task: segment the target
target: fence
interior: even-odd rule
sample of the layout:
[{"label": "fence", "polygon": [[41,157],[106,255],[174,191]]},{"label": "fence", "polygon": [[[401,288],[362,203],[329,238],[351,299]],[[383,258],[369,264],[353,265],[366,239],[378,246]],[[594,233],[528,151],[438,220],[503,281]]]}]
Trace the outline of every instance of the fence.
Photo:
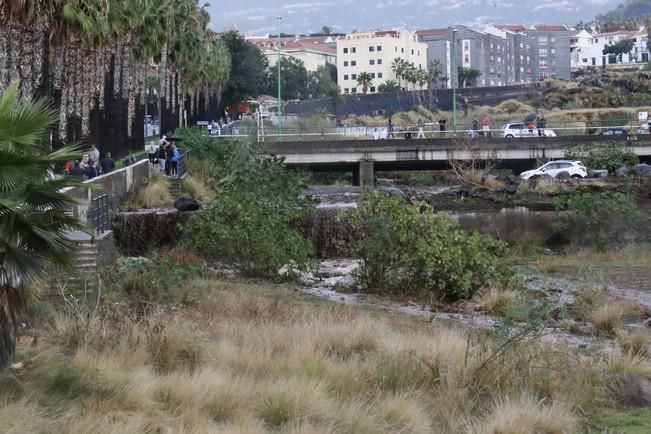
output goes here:
[{"label": "fence", "polygon": [[93,228],[99,233],[101,233],[110,230],[111,226],[109,216],[110,203],[109,202],[109,194],[104,194],[92,199],[90,208],[88,214],[88,219]]},{"label": "fence", "polygon": [[[365,126],[337,126],[311,129],[307,128],[282,128],[279,133],[277,129],[268,129],[264,133],[258,134],[256,127],[240,127],[236,134],[227,134],[214,136],[218,138],[254,139],[263,142],[322,140],[386,139],[389,135],[386,124]],[[605,132],[610,133],[614,129],[623,129],[629,135],[644,134],[649,134],[649,127],[628,119],[621,120],[561,122],[548,122],[546,128],[546,136],[558,136],[597,135]],[[471,123],[464,122],[457,124],[456,132],[452,130],[451,123],[447,123],[446,130],[441,131],[438,123],[426,123],[423,130],[424,135],[429,138],[444,137],[473,137],[477,135],[477,131],[473,130]],[[411,135],[412,139],[418,136],[418,127],[413,124],[402,124],[394,123],[393,136],[397,138]],[[510,137],[503,128],[490,128],[490,135],[497,137]],[[525,125],[515,137],[530,136],[529,131]],[[533,128],[534,136],[538,135],[537,128]],[[521,124],[523,122],[511,122]]]},{"label": "fence", "polygon": [[177,164],[177,174],[178,178],[182,178],[187,172],[187,167],[186,163],[188,158],[191,151],[186,151],[188,152],[183,153],[180,157]]}]

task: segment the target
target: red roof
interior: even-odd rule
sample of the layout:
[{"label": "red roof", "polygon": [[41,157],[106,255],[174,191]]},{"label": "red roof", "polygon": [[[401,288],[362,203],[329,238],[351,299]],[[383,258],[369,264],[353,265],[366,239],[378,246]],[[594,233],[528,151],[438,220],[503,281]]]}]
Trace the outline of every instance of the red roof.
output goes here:
[{"label": "red roof", "polygon": [[328,46],[324,44],[302,40],[295,41],[288,41],[282,48],[286,50],[297,49],[306,49],[318,52],[327,54],[336,55],[336,49]]},{"label": "red roof", "polygon": [[523,25],[515,24],[510,24],[508,25],[495,25],[495,27],[500,29],[503,30],[513,32],[522,32],[526,30],[526,29]]},{"label": "red roof", "polygon": [[567,26],[563,25],[536,25],[535,28],[536,30],[545,31],[566,31],[568,30]]},{"label": "red roof", "polygon": [[448,30],[449,29],[426,29],[422,30],[419,30],[415,33],[419,36],[439,36],[447,34]]},{"label": "red roof", "polygon": [[375,32],[375,36],[383,36],[392,35],[394,36],[399,34],[400,33],[396,30],[390,30],[386,31],[377,31]]}]

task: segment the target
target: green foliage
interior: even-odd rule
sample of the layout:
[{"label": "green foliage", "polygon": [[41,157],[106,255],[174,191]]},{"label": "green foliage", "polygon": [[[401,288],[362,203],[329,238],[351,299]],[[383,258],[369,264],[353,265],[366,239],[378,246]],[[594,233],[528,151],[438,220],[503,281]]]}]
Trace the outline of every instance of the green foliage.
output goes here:
[{"label": "green foliage", "polygon": [[481,75],[481,71],[477,69],[473,68],[465,67],[458,67],[458,80],[462,87],[466,87],[469,85]]},{"label": "green foliage", "polygon": [[187,292],[187,282],[195,277],[201,276],[204,272],[204,267],[199,258],[182,249],[176,249],[171,251],[158,252],[147,258],[131,258],[125,257],[119,259],[117,270],[117,287],[130,295],[147,302],[183,302],[188,303],[189,299]]},{"label": "green foliage", "polygon": [[626,54],[632,51],[635,43],[633,39],[625,39],[613,44],[607,46],[601,51],[605,55],[609,54],[619,56],[621,57],[622,54]]},{"label": "green foliage", "polygon": [[466,232],[458,228],[455,222],[445,215],[434,214],[432,207],[425,203],[409,204],[400,199],[391,197],[376,192],[364,195],[361,199],[358,210],[353,219],[353,226],[360,236],[355,250],[362,262],[356,277],[360,285],[365,289],[402,295],[435,296],[453,299],[468,298],[481,287],[489,286],[507,274],[500,264],[500,256],[506,253],[506,245],[490,236]]},{"label": "green foliage", "polygon": [[382,93],[395,92],[399,91],[400,90],[400,86],[398,82],[394,80],[388,80],[378,86],[378,91]]},{"label": "green foliage", "polygon": [[364,72],[359,73],[357,80],[357,84],[362,87],[362,90],[363,94],[366,94],[368,90],[369,86],[372,86],[372,77],[370,73],[364,71]]},{"label": "green foliage", "polygon": [[288,171],[280,160],[257,155],[248,147],[241,145],[228,161],[225,170],[228,174],[222,185],[223,191],[215,202],[193,216],[186,230],[190,245],[202,254],[229,264],[245,275],[276,279],[280,277],[289,278],[295,276],[296,271],[305,271],[312,265],[313,245],[301,235],[296,224],[314,209],[311,203],[301,195],[302,180],[297,173]]},{"label": "green foliage", "polygon": [[206,130],[199,127],[192,127],[190,128],[179,128],[175,130],[174,136],[183,138],[182,145],[184,151],[191,151],[191,155],[194,160],[206,161],[219,168],[224,166],[232,154],[234,149],[238,146],[238,143],[213,137],[206,133]]},{"label": "green foliage", "polygon": [[340,94],[340,89],[336,81],[336,67],[334,71],[334,77],[332,68],[325,66],[320,66],[317,70],[309,74],[309,80],[307,84],[307,98],[314,98],[335,97]]},{"label": "green foliage", "polygon": [[556,210],[569,211],[571,215],[568,219],[556,222],[556,230],[566,230],[570,223],[574,223],[585,230],[598,250],[605,250],[608,241],[607,234],[609,228],[616,222],[620,224],[630,223],[641,218],[634,196],[628,193],[601,191],[601,192],[577,192],[555,198],[554,203]]},{"label": "green foliage", "polygon": [[244,36],[237,32],[225,32],[221,37],[230,54],[232,61],[230,77],[226,83],[223,90],[223,101],[227,104],[236,104],[248,97],[255,97],[263,93],[266,86],[266,81],[267,77],[266,73],[268,62],[265,56],[257,47],[245,40]]},{"label": "green foliage", "polygon": [[[306,97],[308,93],[308,74],[303,61],[291,56],[281,57],[280,63],[281,77],[281,97],[286,100],[291,99],[302,99]],[[265,92],[269,95],[277,95],[278,83],[278,79],[277,64],[267,70],[267,75]]]},{"label": "green foliage", "polygon": [[588,167],[592,169],[608,169],[609,173],[614,173],[618,169],[623,166],[631,167],[638,163],[638,156],[632,151],[613,144],[607,144],[605,145],[581,145],[566,150],[565,154],[565,158],[571,160],[580,160]]}]

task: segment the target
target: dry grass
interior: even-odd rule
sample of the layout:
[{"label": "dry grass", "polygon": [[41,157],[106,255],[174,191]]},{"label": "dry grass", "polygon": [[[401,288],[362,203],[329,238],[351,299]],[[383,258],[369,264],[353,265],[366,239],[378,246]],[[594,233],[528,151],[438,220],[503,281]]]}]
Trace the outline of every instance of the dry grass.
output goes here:
[{"label": "dry grass", "polygon": [[205,203],[213,201],[215,197],[215,193],[200,179],[192,176],[186,176],[183,181],[182,186],[182,190],[186,193],[192,198]]},{"label": "dry grass", "polygon": [[618,334],[618,338],[625,354],[630,354],[644,356],[648,356],[648,349],[650,334],[645,328],[636,328],[635,330],[629,331],[620,331]]},{"label": "dry grass", "polygon": [[[191,308],[157,311],[150,316],[132,318],[120,312],[125,306],[116,300],[103,304],[97,317],[91,311],[78,315],[59,313],[52,329],[44,330],[39,350],[20,348],[17,360],[31,360],[23,369],[5,372],[0,378],[0,402],[12,403],[0,408],[0,425],[16,432],[116,433],[129,432],[351,433],[445,433],[454,434],[512,432],[562,433],[576,425],[576,418],[564,407],[590,409],[601,393],[593,361],[565,356],[566,348],[519,341],[496,353],[499,344],[484,334],[429,324],[412,317],[329,303],[298,295],[289,287],[206,280],[188,282],[201,297]],[[517,424],[530,431],[508,431]],[[503,396],[518,396],[524,390],[526,398],[508,399]],[[25,419],[26,426],[11,421]]]},{"label": "dry grass", "polygon": [[518,292],[513,290],[490,289],[481,293],[477,299],[478,306],[484,311],[488,313],[504,316],[517,304]]},{"label": "dry grass", "polygon": [[624,308],[618,304],[604,304],[598,308],[591,314],[590,319],[591,322],[595,327],[598,332],[611,333],[621,324],[624,314]]},{"label": "dry grass", "polygon": [[142,208],[158,208],[172,205],[173,199],[171,195],[168,181],[163,177],[158,176],[153,178],[152,178],[146,188],[139,194],[138,201]]},{"label": "dry grass", "polygon": [[564,405],[558,402],[548,403],[541,401],[530,395],[524,394],[513,399],[507,396],[496,400],[485,417],[478,422],[471,428],[470,432],[478,434],[575,434],[579,425],[578,418]]}]

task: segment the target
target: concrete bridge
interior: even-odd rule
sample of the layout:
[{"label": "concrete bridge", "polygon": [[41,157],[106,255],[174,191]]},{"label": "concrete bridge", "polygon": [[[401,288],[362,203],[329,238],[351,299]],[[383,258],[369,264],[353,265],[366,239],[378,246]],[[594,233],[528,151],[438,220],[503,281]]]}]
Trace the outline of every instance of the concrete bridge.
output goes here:
[{"label": "concrete bridge", "polygon": [[477,138],[473,139],[443,138],[413,139],[314,141],[275,142],[266,145],[266,153],[284,158],[287,165],[305,168],[316,171],[351,171],[356,185],[369,186],[373,184],[375,170],[412,170],[443,169],[449,167],[449,160],[476,160],[495,161],[499,168],[512,168],[516,173],[536,167],[547,160],[563,158],[567,149],[582,144],[600,144],[615,143],[636,153],[642,161],[651,161],[651,135],[608,136],[583,135],[577,136],[514,138]]}]

